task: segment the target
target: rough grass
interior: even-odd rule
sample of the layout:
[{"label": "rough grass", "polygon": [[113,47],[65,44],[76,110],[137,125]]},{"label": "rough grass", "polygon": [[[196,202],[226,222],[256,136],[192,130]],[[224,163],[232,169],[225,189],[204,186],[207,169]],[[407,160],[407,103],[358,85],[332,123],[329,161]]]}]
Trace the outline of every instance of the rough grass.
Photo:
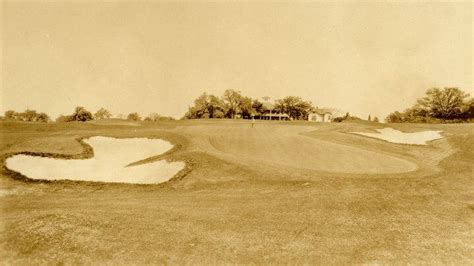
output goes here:
[{"label": "rough grass", "polygon": [[277,122],[257,123],[257,127],[264,125],[276,134],[300,127],[314,126],[315,131],[305,132],[302,137],[353,147],[396,157],[419,165],[417,171],[399,174],[332,174],[310,169],[286,170],[279,164],[260,162],[261,168],[244,160],[218,156],[222,151],[209,146],[207,141],[217,134],[224,141],[237,137],[225,134],[233,129],[245,130],[249,123],[230,121],[179,121],[158,123],[139,123],[133,126],[125,125],[78,123],[48,124],[22,123],[0,123],[1,136],[0,153],[2,163],[8,154],[27,152],[83,156],[85,151],[77,139],[96,135],[116,137],[148,137],[163,138],[180,147],[172,153],[148,161],[163,159],[185,160],[189,171],[169,182],[159,185],[137,185],[63,181],[57,182],[32,182],[26,179],[15,179],[15,175],[3,169],[0,178],[0,260],[6,264],[105,263],[133,264],[156,263],[329,263],[412,263],[473,264],[473,199],[474,125],[389,125],[405,132],[430,129],[443,130],[446,138],[432,143],[426,147],[400,145],[352,135],[346,132],[369,130],[383,125],[371,123],[318,124]]}]

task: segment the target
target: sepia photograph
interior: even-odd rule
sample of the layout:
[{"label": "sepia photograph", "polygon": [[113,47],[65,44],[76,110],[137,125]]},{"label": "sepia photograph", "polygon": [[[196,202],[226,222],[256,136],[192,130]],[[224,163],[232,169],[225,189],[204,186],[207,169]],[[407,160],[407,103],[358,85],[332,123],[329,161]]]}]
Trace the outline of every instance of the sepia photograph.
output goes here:
[{"label": "sepia photograph", "polygon": [[474,106],[473,21],[474,1],[332,0],[0,0],[0,265],[474,265]]}]

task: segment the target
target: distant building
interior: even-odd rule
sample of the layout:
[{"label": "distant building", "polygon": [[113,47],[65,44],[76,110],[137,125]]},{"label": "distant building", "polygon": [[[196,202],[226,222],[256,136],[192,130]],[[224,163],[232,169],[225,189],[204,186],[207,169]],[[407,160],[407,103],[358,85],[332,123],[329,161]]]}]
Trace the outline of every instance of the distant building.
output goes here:
[{"label": "distant building", "polygon": [[332,114],[330,111],[322,109],[318,109],[308,115],[308,121],[313,122],[331,122],[332,118]]},{"label": "distant building", "polygon": [[264,114],[259,114],[254,116],[254,119],[267,120],[291,120],[291,119],[288,114],[284,113],[266,113]]}]

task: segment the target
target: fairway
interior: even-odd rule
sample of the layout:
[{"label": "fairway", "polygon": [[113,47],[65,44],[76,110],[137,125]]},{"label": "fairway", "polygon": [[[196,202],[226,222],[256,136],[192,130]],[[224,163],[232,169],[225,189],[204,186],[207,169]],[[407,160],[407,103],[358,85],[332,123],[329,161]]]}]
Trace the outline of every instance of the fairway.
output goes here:
[{"label": "fairway", "polygon": [[160,138],[178,147],[171,152],[140,161],[144,164],[162,160],[186,162],[186,168],[170,181],[155,185],[140,185],[68,181],[43,182],[32,181],[3,168],[0,191],[2,216],[0,257],[7,263],[100,263],[112,260],[124,263],[270,263],[274,262],[307,263],[312,262],[329,263],[472,262],[472,182],[474,139],[472,125],[390,125],[404,132],[415,132],[427,130],[442,130],[443,137],[424,146],[396,144],[353,134],[349,132],[373,132],[381,125],[370,123],[314,124],[306,122],[257,122],[254,128],[247,121],[220,121],[205,120],[150,123],[115,124],[110,121],[87,123],[58,123],[48,124],[5,122],[0,123],[2,135],[1,150],[3,164],[7,156],[23,152],[32,152],[37,155],[80,159],[87,155],[87,150],[77,139],[95,136],[123,138]]}]

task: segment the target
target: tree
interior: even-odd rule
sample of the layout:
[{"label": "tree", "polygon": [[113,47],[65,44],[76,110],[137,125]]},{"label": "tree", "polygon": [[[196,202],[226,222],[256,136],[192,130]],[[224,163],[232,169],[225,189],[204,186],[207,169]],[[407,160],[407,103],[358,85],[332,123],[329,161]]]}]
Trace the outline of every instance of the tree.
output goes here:
[{"label": "tree", "polygon": [[161,114],[155,113],[150,113],[149,116],[144,119],[144,121],[153,122],[168,120],[174,120],[174,118],[160,115]]},{"label": "tree", "polygon": [[304,101],[301,97],[293,96],[288,96],[284,98],[277,100],[275,106],[275,111],[288,114],[292,119],[307,119],[308,115],[314,108],[311,103],[312,102]]},{"label": "tree", "polygon": [[417,100],[416,104],[412,107],[406,109],[402,112],[396,111],[388,115],[385,120],[388,122],[397,123],[405,122],[416,123],[437,123],[451,121],[456,121],[469,120],[468,110],[471,99],[466,99],[470,95],[456,88],[445,87],[444,89],[434,88],[428,89],[424,97]]},{"label": "tree", "polygon": [[190,118],[208,118],[209,116],[210,99],[209,95],[205,92],[197,98],[194,102],[194,107],[190,110],[192,114],[191,116],[193,116]]},{"label": "tree", "polygon": [[379,121],[378,117],[374,117],[373,121],[377,123],[379,123]]},{"label": "tree", "polygon": [[395,112],[389,114],[385,119],[386,122],[389,123],[398,123],[402,122],[402,116],[400,112],[399,111],[395,111]]},{"label": "tree", "polygon": [[108,110],[107,110],[103,108],[100,108],[94,115],[94,117],[96,120],[107,119],[113,116],[112,115]]},{"label": "tree", "polygon": [[45,123],[50,121],[50,117],[45,113],[39,113],[36,118],[36,121],[39,122],[45,122]]},{"label": "tree", "polygon": [[68,122],[73,121],[71,116],[60,115],[56,118],[56,122],[62,123],[60,122]]},{"label": "tree", "polygon": [[470,95],[457,88],[453,87],[445,87],[444,89],[434,88],[428,89],[425,96],[417,101],[416,107],[418,107],[426,112],[429,116],[440,119],[445,120],[459,118],[464,105],[464,100]]},{"label": "tree", "polygon": [[16,118],[18,114],[18,113],[12,110],[9,110],[5,112],[4,116],[5,120],[16,120]]},{"label": "tree", "polygon": [[371,117],[369,113],[368,120],[369,121],[371,121]]},{"label": "tree", "polygon": [[403,114],[398,111],[396,111],[394,112],[389,114],[385,119],[386,122],[389,123],[399,123],[404,122],[403,119]]},{"label": "tree", "polygon": [[236,115],[241,113],[241,111],[240,107],[242,95],[238,91],[232,90],[226,90],[222,98],[225,105],[226,111],[226,117],[228,117],[233,119],[237,116]]},{"label": "tree", "polygon": [[398,123],[409,122],[420,123],[433,122],[433,118],[429,117],[426,112],[425,110],[418,108],[414,107],[412,108],[408,108],[406,109],[402,112],[397,111],[390,114],[385,118],[385,121],[389,123]]},{"label": "tree", "polygon": [[133,112],[135,113],[131,113],[127,116],[127,120],[136,121],[140,121],[141,119],[141,118],[137,112]]},{"label": "tree", "polygon": [[84,107],[79,107],[79,106],[75,108],[75,112],[71,115],[71,121],[79,121],[83,122],[91,120],[93,120],[93,116],[91,112],[87,111]]},{"label": "tree", "polygon": [[23,112],[19,113],[12,110],[9,110],[5,112],[5,120],[28,121],[26,122],[47,122],[50,120],[49,116],[45,113],[38,113],[37,111],[28,109]]},{"label": "tree", "polygon": [[474,98],[473,98],[469,100],[468,100],[464,107],[462,111],[462,118],[465,119],[470,120],[474,119]]},{"label": "tree", "polygon": [[36,121],[36,118],[38,114],[35,110],[33,110],[28,109],[19,115],[21,116],[23,121],[27,121],[29,122]]},{"label": "tree", "polygon": [[220,119],[225,117],[225,116],[224,112],[220,110],[216,110],[213,115],[213,118]]},{"label": "tree", "polygon": [[255,113],[256,114],[260,115],[265,113],[265,109],[264,104],[257,99],[254,99],[252,102],[252,107]]},{"label": "tree", "polygon": [[242,117],[245,118],[249,118],[256,113],[253,107],[252,106],[252,100],[250,97],[242,96],[240,99],[239,108],[241,111]]},{"label": "tree", "polygon": [[189,119],[204,118],[221,118],[220,114],[224,112],[224,104],[222,100],[215,96],[211,94],[204,93],[198,97],[194,102],[194,106],[188,108],[188,112],[186,113],[185,117]]},{"label": "tree", "polygon": [[336,122],[351,121],[355,121],[362,120],[362,119],[356,116],[351,116],[349,112],[345,112],[347,113],[343,116],[336,117],[331,121]]},{"label": "tree", "polygon": [[293,119],[307,119],[309,113],[315,109],[311,103],[311,102],[302,100],[300,97],[290,96],[284,98],[277,101],[277,104],[274,105],[269,102],[270,98],[269,96],[261,97],[266,101],[262,102],[243,95],[238,91],[229,89],[225,91],[221,98],[204,93],[197,98],[194,102],[194,105],[189,107],[187,112],[183,118],[186,119],[213,118],[230,118],[234,119],[238,116],[245,118],[250,118],[254,115],[263,114],[269,111],[286,113]]},{"label": "tree", "polygon": [[150,118],[150,121],[154,121],[155,122],[160,120],[161,119],[161,115],[160,115],[157,113],[150,113],[148,117],[146,118]]},{"label": "tree", "polygon": [[225,109],[225,105],[222,100],[218,97],[211,94],[208,98],[208,108],[207,108],[211,119],[212,118],[223,118],[220,113],[224,113]]}]

